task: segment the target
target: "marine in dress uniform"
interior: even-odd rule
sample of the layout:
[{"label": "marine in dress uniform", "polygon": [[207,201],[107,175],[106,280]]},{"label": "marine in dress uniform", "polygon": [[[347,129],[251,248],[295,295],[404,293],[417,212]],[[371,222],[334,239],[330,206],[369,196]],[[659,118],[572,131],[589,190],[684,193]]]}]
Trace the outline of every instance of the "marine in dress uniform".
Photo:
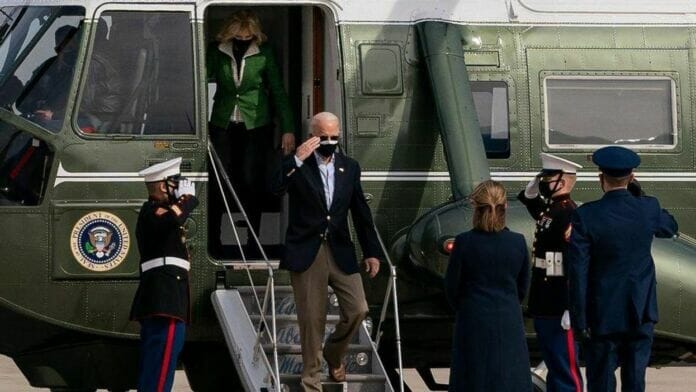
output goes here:
[{"label": "marine in dress uniform", "polygon": [[138,385],[138,391],[145,392],[171,391],[178,356],[184,344],[185,326],[190,320],[189,277],[190,261],[185,242],[184,222],[198,203],[193,182],[179,178],[181,157],[149,167],[140,172],[148,186],[149,198],[141,207],[136,228],[136,236],[141,257],[140,266],[140,282],[132,306],[130,318],[141,323],[141,340]]},{"label": "marine in dress uniform", "polygon": [[649,362],[654,326],[658,319],[657,309],[655,265],[651,255],[651,245],[654,237],[668,238],[677,234],[678,226],[673,217],[661,207],[656,198],[641,195],[639,191],[630,192],[628,186],[633,179],[632,171],[640,164],[640,157],[634,152],[624,147],[611,146],[596,150],[592,158],[601,170],[600,183],[605,195],[599,200],[587,203],[578,208],[572,216],[572,233],[566,259],[569,277],[571,319],[577,335],[583,342],[589,391],[616,391],[615,369],[621,364],[622,391],[645,391],[645,370]]},{"label": "marine in dress uniform", "polygon": [[544,361],[548,369],[547,380],[547,392],[581,392],[583,388],[582,376],[579,370],[577,348],[570,325],[568,313],[568,289],[564,257],[570,234],[570,218],[576,206],[569,193],[574,185],[577,169],[583,167],[575,163],[550,154],[541,153],[543,170],[519,193],[518,198],[527,208],[532,217],[537,221],[532,252],[532,275],[528,305],[528,311],[534,319],[535,330]]}]

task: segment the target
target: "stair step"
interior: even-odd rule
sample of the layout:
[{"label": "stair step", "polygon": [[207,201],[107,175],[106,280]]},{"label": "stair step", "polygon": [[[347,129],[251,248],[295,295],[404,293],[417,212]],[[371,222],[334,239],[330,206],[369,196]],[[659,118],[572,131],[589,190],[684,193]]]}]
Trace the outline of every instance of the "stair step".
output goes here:
[{"label": "stair step", "polygon": [[[296,314],[296,306],[294,300],[294,295],[291,286],[279,286],[275,288],[276,314]],[[253,295],[255,291],[249,286],[245,286],[236,288],[239,292],[250,315],[259,314],[259,305]],[[339,314],[339,309],[336,303],[335,297],[330,289],[326,307],[327,314]],[[256,286],[256,292],[259,298],[259,302],[262,307],[265,293],[265,286],[262,287]],[[270,297],[269,299],[268,307],[270,310]]]},{"label": "stair step", "polygon": [[[346,374],[346,381],[348,384],[355,383],[383,383],[387,381],[386,376],[379,374]],[[301,374],[280,374],[281,383],[299,383],[301,380]],[[335,383],[325,374],[321,374],[321,383]]]},{"label": "stair step", "polygon": [[[301,355],[301,345],[297,344],[277,344],[278,354],[281,355],[286,354]],[[348,352],[353,352],[360,351],[372,353],[372,346],[368,344],[350,344],[348,347]],[[273,348],[272,344],[263,344],[262,347],[266,353],[271,353]]]},{"label": "stair step", "polygon": [[[292,286],[275,286],[275,291],[276,295],[288,295],[286,294],[292,295],[293,293]],[[239,291],[242,296],[247,294],[251,294],[253,291],[251,286],[241,286],[232,288]],[[261,294],[265,293],[266,285],[256,285],[255,288],[257,293]]]},{"label": "stair step", "polygon": [[[276,324],[297,324],[298,318],[296,314],[289,315],[283,314],[276,314]],[[337,324],[340,320],[340,316],[336,315],[327,315],[327,324]],[[262,316],[255,314],[248,315],[255,326],[261,321]],[[270,326],[272,321],[270,315],[266,315],[266,323]]]},{"label": "stair step", "polygon": [[[279,344],[299,344],[300,340],[298,320],[296,315],[280,315],[276,317],[276,329],[278,341]],[[324,340],[326,340],[335,329],[335,325],[340,322],[340,316],[328,315],[324,333]],[[250,315],[253,327],[257,328],[262,316],[254,315]],[[360,342],[360,333],[356,333],[352,338],[352,343],[356,344]],[[262,338],[262,343],[271,343],[265,333]],[[271,319],[268,315],[266,318],[269,330],[271,326]]]}]

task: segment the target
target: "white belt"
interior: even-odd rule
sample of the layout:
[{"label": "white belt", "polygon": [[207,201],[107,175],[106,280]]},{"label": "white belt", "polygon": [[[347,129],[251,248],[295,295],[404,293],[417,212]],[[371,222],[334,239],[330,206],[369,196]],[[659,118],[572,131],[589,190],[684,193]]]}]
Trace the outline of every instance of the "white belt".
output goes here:
[{"label": "white belt", "polygon": [[186,270],[190,270],[190,262],[184,259],[176,257],[163,257],[152,259],[148,261],[141,263],[141,269],[143,273],[151,269],[167,265],[172,265],[177,266]]},{"label": "white belt", "polygon": [[545,258],[534,257],[534,267],[546,270],[545,271],[547,276],[564,276],[563,263],[563,252],[545,252]]}]

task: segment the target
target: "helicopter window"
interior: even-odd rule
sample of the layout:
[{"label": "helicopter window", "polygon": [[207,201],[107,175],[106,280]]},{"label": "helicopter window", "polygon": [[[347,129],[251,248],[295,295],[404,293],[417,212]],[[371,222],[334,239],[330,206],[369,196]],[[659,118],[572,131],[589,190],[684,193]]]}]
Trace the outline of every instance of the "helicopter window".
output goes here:
[{"label": "helicopter window", "polygon": [[471,81],[471,89],[483,139],[487,157],[491,159],[500,159],[509,158],[510,154],[510,136],[508,116],[508,99],[507,95],[508,87],[506,83],[501,81]]},{"label": "helicopter window", "polygon": [[677,142],[677,120],[675,83],[670,77],[610,76],[591,77],[579,76],[554,76],[544,79],[545,90],[546,142],[550,147],[569,148],[576,146],[599,146],[610,144],[656,148],[673,148]]},{"label": "helicopter window", "polygon": [[86,79],[81,94],[81,101],[77,121],[80,130],[85,133],[146,135],[179,134],[195,134],[192,30],[188,12],[151,12],[109,11],[102,14],[97,24],[93,48]]},{"label": "helicopter window", "polygon": [[0,206],[28,206],[40,204],[41,200],[46,189],[46,181],[49,177],[50,169],[51,152],[45,142],[4,122],[0,122]]},{"label": "helicopter window", "polygon": [[64,120],[66,106],[78,53],[84,9],[80,7],[26,7],[18,11],[13,8],[9,14],[3,9],[5,19],[0,27],[0,36],[3,40],[0,46],[0,106],[26,118],[53,132],[59,131]]}]

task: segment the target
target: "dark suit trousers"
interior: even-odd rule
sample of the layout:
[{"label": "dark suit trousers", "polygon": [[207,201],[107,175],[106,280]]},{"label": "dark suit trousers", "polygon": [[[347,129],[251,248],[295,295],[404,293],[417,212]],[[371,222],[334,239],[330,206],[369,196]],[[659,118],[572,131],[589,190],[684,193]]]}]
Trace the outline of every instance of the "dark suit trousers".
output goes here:
[{"label": "dark suit trousers", "polygon": [[[266,165],[268,154],[273,148],[273,126],[269,125],[249,130],[245,128],[243,124],[230,124],[227,130],[210,125],[210,138],[226,170],[254,230],[258,235],[260,227],[263,200],[267,193]],[[210,225],[209,236],[212,244],[219,243],[221,219],[225,209],[216,179],[211,177],[209,183],[211,188]],[[237,210],[232,197],[223,181],[227,199],[232,211]],[[250,235],[247,243],[253,243]]]},{"label": "dark suit trousers", "polygon": [[638,330],[628,333],[614,334],[602,336],[593,336],[585,345],[585,356],[587,371],[588,392],[614,392],[616,388],[615,371],[617,367],[621,367],[622,392],[645,392],[645,372],[650,358],[654,327],[654,323],[645,323]]},{"label": "dark suit trousers", "polygon": [[328,297],[328,286],[332,287],[337,297],[340,311],[340,320],[334,331],[328,338],[323,349],[324,358],[331,367],[338,367],[353,336],[368,313],[368,309],[360,273],[347,274],[340,270],[334,260],[328,245],[323,242],[312,265],[304,272],[291,272],[290,274],[297,311],[303,362],[302,387],[304,391],[322,391],[320,380],[322,342],[325,335]]}]

